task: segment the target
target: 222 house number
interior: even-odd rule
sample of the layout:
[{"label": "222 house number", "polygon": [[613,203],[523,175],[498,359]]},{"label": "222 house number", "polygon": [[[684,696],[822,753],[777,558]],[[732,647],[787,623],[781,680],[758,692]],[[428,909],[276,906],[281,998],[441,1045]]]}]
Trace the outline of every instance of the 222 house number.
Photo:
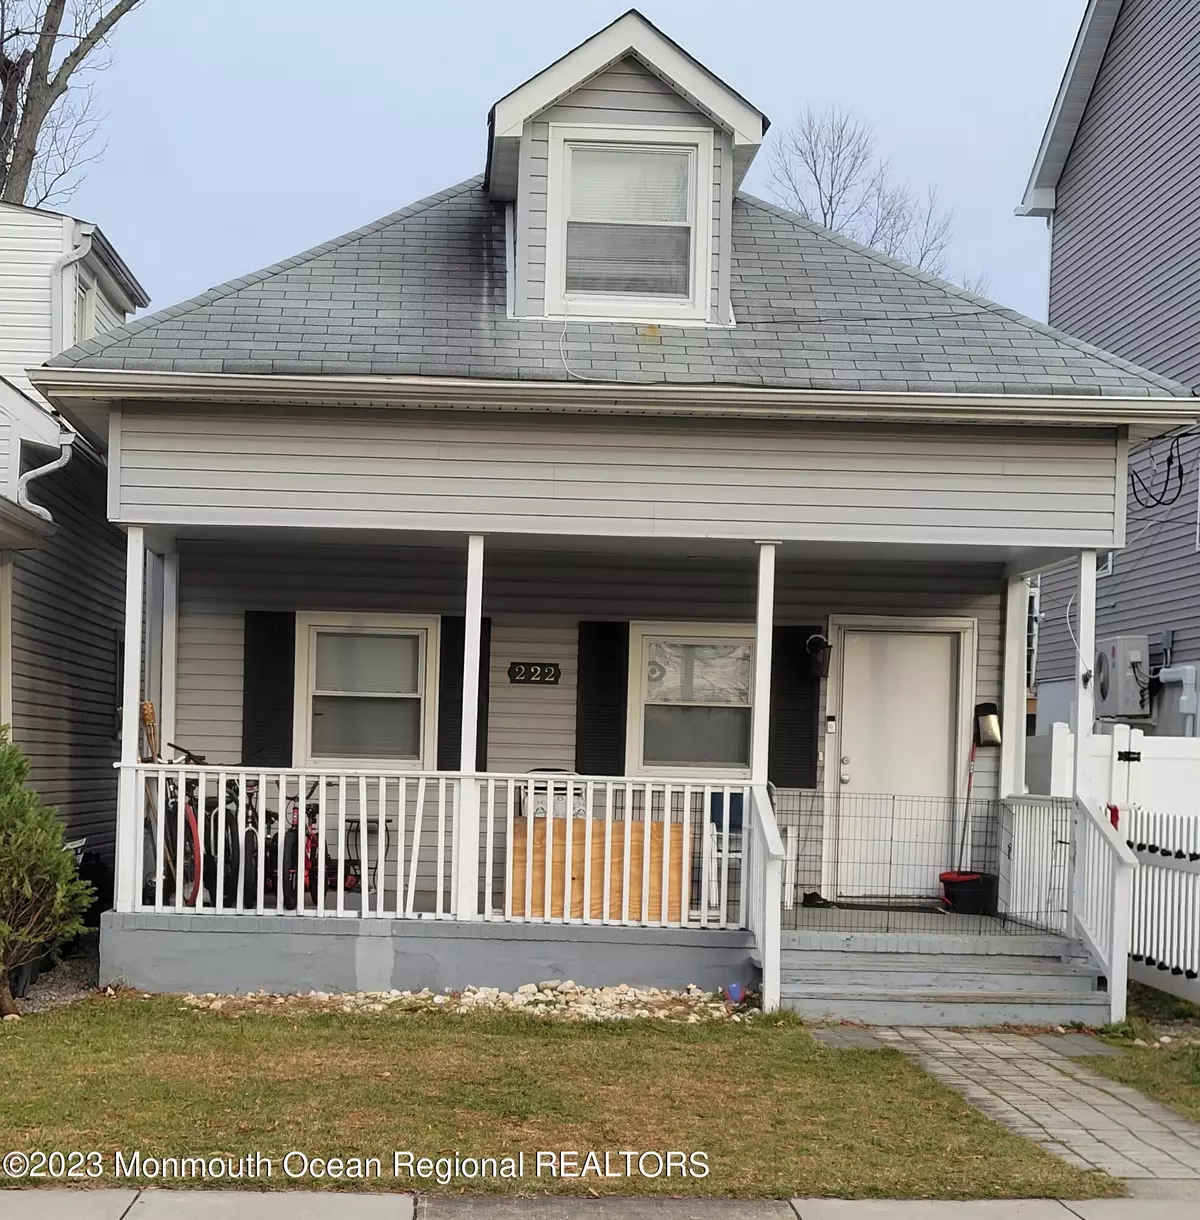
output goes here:
[{"label": "222 house number", "polygon": [[558,684],[561,677],[561,666],[557,663],[512,662],[508,669],[508,679],[511,684]]}]

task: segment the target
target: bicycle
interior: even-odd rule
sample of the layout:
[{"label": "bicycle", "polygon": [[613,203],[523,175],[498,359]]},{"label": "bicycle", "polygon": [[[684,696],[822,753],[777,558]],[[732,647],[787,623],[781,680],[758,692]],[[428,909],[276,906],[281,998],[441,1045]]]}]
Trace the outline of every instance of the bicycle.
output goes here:
[{"label": "bicycle", "polygon": [[[153,871],[143,879],[143,902],[148,905],[161,901],[166,906],[175,905],[178,899],[182,906],[195,906],[199,896],[202,874],[200,837],[194,798],[185,790],[181,817],[178,784],[173,778],[167,776],[164,786],[164,807],[162,811],[162,877],[157,878],[158,842],[158,811],[156,807],[157,788],[148,779],[144,836],[144,857]],[[151,749],[150,758],[157,758],[157,740],[153,704],[142,704],[141,717]],[[181,828],[183,835],[182,852],[178,841]]]}]

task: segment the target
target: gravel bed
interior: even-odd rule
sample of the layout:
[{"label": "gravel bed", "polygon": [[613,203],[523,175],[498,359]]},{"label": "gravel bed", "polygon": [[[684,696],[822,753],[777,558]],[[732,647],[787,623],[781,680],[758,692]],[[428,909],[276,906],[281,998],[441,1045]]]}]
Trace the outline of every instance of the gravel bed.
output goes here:
[{"label": "gravel bed", "polygon": [[79,1001],[97,987],[99,968],[98,932],[88,932],[81,937],[77,948],[52,969],[43,972],[30,987],[26,998],[16,1001],[21,1014],[43,1013]]},{"label": "gravel bed", "polygon": [[622,985],[598,988],[581,987],[571,980],[549,980],[538,983],[527,983],[512,992],[486,987],[466,987],[462,992],[404,991],[398,990],[349,993],[310,992],[302,995],[271,994],[264,991],[241,995],[189,994],[182,997],[184,1005],[233,1017],[256,1013],[278,1013],[285,1016],[309,1013],[413,1014],[433,1010],[462,1014],[485,1011],[512,1012],[566,1021],[655,1019],[692,1024],[710,1020],[749,1021],[755,1011],[744,1004],[734,1004],[718,993],[705,991],[694,985],[679,991]]}]

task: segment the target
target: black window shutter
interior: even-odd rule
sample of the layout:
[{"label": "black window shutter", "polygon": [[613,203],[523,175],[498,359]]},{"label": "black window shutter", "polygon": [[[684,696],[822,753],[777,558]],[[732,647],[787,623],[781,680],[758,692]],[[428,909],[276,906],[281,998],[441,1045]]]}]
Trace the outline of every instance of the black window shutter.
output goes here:
[{"label": "black window shutter", "polygon": [[[460,616],[442,616],[440,623],[440,652],[438,688],[437,770],[456,771],[460,766],[461,743],[462,679],[465,639],[465,619]],[[487,766],[488,743],[487,738],[490,676],[490,647],[491,619],[484,617],[481,623],[481,634],[476,769],[485,770]]]},{"label": "black window shutter", "polygon": [[779,626],[774,629],[772,646],[771,709],[769,736],[768,779],[779,788],[815,788],[817,779],[817,756],[820,680],[810,676],[807,641],[811,635],[822,633],[818,627]]},{"label": "black window shutter", "polygon": [[246,611],[244,617],[242,731],[242,766],[292,767],[294,678],[296,639],[295,614],[290,612]]},{"label": "black window shutter", "polygon": [[580,621],[578,636],[578,675],[576,721],[576,771],[586,775],[624,775],[628,697],[629,627],[628,622]]}]

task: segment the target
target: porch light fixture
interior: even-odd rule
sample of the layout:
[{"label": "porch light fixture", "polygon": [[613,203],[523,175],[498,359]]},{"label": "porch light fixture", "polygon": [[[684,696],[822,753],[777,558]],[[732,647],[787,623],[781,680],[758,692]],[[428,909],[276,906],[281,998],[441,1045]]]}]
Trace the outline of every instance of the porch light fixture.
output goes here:
[{"label": "porch light fixture", "polygon": [[816,633],[807,638],[805,645],[808,659],[808,677],[819,680],[828,677],[831,648],[830,642],[824,634]]}]

